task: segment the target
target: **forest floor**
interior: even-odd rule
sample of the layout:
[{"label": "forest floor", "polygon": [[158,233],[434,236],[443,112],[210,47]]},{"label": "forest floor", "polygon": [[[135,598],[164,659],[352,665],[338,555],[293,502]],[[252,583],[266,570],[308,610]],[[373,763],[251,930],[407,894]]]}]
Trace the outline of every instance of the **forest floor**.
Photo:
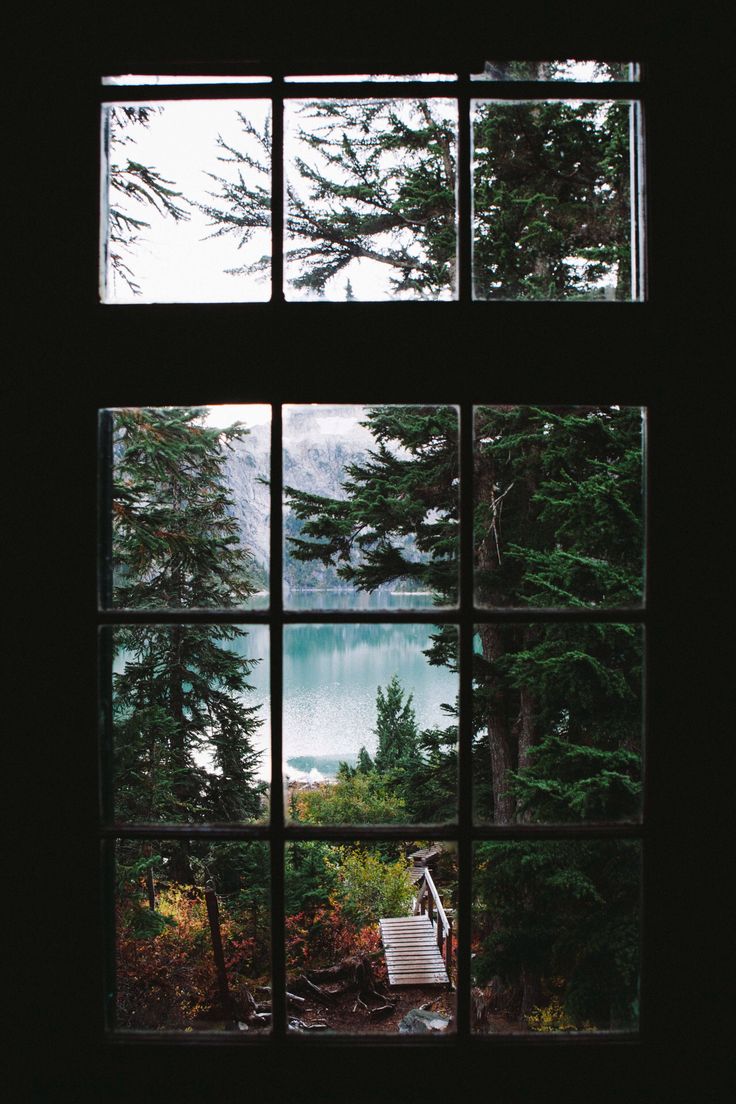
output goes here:
[{"label": "forest floor", "polygon": [[380,1019],[371,1018],[367,1009],[356,1003],[356,991],[344,993],[329,1008],[309,999],[297,1010],[290,1010],[290,1016],[303,1021],[306,1025],[320,1023],[327,1024],[327,1030],[347,1034],[363,1034],[370,1033],[393,1034],[399,1032],[399,1023],[411,1009],[421,1009],[437,1013],[453,1021],[448,1027],[451,1032],[454,1028],[456,997],[454,991],[415,987],[390,989],[391,1000],[395,1002],[394,1011]]}]

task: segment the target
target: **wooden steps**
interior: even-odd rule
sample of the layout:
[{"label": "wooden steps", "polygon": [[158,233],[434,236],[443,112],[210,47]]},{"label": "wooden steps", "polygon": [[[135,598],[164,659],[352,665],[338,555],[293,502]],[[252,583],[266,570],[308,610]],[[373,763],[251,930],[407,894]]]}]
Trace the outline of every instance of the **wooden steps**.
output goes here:
[{"label": "wooden steps", "polygon": [[427,914],[383,919],[379,922],[391,986],[426,985],[450,985],[444,962],[436,943],[436,932]]}]

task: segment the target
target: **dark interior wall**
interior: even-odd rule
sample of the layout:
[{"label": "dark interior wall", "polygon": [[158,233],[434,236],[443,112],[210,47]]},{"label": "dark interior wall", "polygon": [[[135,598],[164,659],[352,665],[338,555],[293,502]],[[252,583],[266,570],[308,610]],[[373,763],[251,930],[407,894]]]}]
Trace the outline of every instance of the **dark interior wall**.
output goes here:
[{"label": "dark interior wall", "polygon": [[[21,816],[38,816],[43,830],[39,852],[26,858],[27,832],[19,821],[24,915],[16,922],[32,929],[32,953],[18,966],[28,1007],[19,1025],[35,1039],[35,1056],[24,1070],[35,1078],[39,1101],[118,1100],[392,1101],[435,1091],[446,1099],[536,1100],[717,1100],[715,1079],[723,1069],[721,854],[710,829],[725,831],[731,801],[725,787],[728,730],[721,711],[730,679],[717,671],[728,640],[719,605],[726,589],[718,574],[729,495],[725,475],[727,353],[715,340],[728,306],[722,240],[727,227],[719,71],[719,4],[682,12],[673,4],[618,4],[607,14],[592,5],[489,5],[432,11],[425,5],[277,5],[262,15],[249,5],[142,5],[84,14],[73,6],[24,30],[25,57],[37,61],[28,98],[30,125],[17,149],[27,165],[13,217],[24,222],[23,278],[11,322],[21,324],[11,372],[12,465],[8,580],[22,600],[19,628],[28,634],[13,719]],[[642,1043],[617,1047],[491,1046],[481,1051],[303,1049],[296,1058],[253,1050],[115,1046],[100,1037],[101,919],[96,815],[95,597],[96,409],[109,405],[238,401],[455,401],[466,396],[483,401],[615,401],[649,406],[652,513],[649,793],[651,828],[646,851],[645,982],[649,1011]],[[242,55],[297,66],[315,59],[394,63],[411,71],[448,58],[596,56],[642,59],[649,77],[650,299],[645,305],[449,304],[425,314],[422,304],[289,305],[102,308],[96,301],[98,155],[96,85],[104,71],[165,71],[178,62],[227,62]]]}]

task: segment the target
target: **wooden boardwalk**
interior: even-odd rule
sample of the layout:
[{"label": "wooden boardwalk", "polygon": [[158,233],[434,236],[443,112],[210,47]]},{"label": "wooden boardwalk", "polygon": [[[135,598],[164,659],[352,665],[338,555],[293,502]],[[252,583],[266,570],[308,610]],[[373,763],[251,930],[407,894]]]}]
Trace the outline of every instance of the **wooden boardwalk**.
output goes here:
[{"label": "wooden boardwalk", "polygon": [[446,967],[437,945],[436,931],[428,914],[421,914],[381,919],[379,923],[389,975],[389,984],[393,986],[424,985],[450,985]]}]

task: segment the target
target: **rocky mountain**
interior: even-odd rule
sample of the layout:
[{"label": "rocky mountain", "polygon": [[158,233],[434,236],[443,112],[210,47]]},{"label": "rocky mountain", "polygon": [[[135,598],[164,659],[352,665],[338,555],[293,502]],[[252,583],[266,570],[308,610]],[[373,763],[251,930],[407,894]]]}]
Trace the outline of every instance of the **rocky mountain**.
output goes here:
[{"label": "rocky mountain", "polygon": [[[375,443],[369,431],[357,423],[365,408],[352,406],[318,407],[284,407],[283,444],[283,485],[334,498],[345,498],[341,485],[345,477],[345,466],[362,458]],[[255,425],[244,439],[235,443],[228,455],[226,471],[243,535],[243,544],[254,554],[257,577],[262,584],[266,582],[269,550],[270,489],[270,425]],[[325,569],[321,564],[296,562],[289,554],[287,539],[284,563],[284,588],[320,588],[345,585],[332,568]],[[299,535],[301,524],[286,505],[284,513],[284,532],[286,537]]]}]

